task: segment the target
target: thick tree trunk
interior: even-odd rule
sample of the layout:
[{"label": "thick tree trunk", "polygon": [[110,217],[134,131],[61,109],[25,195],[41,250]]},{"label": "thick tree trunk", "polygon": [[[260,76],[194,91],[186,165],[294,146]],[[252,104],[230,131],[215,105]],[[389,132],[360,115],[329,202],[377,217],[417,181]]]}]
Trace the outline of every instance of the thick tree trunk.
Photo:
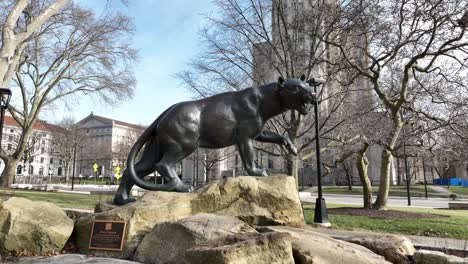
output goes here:
[{"label": "thick tree trunk", "polygon": [[379,190],[377,198],[373,206],[374,209],[385,209],[385,207],[387,203],[390,184],[390,174],[392,157],[391,152],[387,149],[383,149],[382,152],[381,170]]},{"label": "thick tree trunk", "polygon": [[358,153],[358,154],[356,158],[356,165],[359,175],[363,188],[363,205],[364,209],[371,209],[373,208],[372,203],[372,189],[371,182],[368,176],[368,161],[366,156],[366,152],[368,147],[367,143]]},{"label": "thick tree trunk", "polygon": [[4,160],[5,164],[5,167],[3,171],[2,175],[0,179],[0,187],[5,188],[9,188],[14,182],[16,174],[16,170],[19,159],[16,159],[10,158],[6,160]]}]

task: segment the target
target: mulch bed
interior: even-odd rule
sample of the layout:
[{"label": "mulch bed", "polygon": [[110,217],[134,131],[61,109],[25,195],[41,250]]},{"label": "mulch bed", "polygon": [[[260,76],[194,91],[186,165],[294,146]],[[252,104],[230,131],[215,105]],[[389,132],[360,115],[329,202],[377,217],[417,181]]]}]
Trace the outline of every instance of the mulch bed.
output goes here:
[{"label": "mulch bed", "polygon": [[424,213],[412,212],[393,210],[368,210],[360,208],[350,208],[344,207],[342,208],[333,208],[327,210],[329,214],[341,215],[364,216],[371,218],[392,219],[410,219],[431,218],[443,218],[449,216],[436,214]]}]

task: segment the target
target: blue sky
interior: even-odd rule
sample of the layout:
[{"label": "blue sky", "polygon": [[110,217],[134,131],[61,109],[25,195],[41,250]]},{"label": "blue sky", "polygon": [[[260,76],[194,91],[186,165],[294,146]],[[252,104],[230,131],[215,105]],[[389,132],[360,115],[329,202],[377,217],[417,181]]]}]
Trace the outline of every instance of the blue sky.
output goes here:
[{"label": "blue sky", "polygon": [[[98,115],[132,123],[148,125],[165,109],[175,103],[193,98],[193,96],[174,75],[182,70],[188,68],[187,64],[193,57],[197,55],[201,47],[201,41],[197,34],[204,22],[204,16],[213,10],[212,0],[130,0],[126,8],[117,0],[112,0],[110,9],[118,10],[134,19],[136,30],[133,42],[133,47],[139,50],[140,61],[135,68],[135,74],[138,82],[134,98],[120,103],[112,107],[103,105],[96,101],[83,97],[79,105],[74,105],[72,110],[56,111],[52,113],[45,113],[44,119],[54,121],[60,120],[64,116],[73,116],[78,122],[92,111]],[[106,4],[105,0],[80,0],[78,2],[94,9],[98,13],[102,12]]]}]

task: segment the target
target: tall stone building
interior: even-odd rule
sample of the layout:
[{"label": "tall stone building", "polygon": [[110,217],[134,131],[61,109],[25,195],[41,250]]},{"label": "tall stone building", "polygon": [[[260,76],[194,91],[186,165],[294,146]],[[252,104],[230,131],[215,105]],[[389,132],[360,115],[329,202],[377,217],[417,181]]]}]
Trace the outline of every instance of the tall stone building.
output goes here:
[{"label": "tall stone building", "polygon": [[79,140],[77,147],[75,174],[77,176],[89,177],[94,175],[93,165],[98,163],[98,175],[103,175],[106,177],[112,177],[115,172],[115,167],[118,166],[125,169],[127,156],[130,149],[139,136],[144,131],[145,127],[143,126],[129,123],[96,115],[92,113],[75,124]]},{"label": "tall stone building", "polygon": [[[28,141],[25,153],[17,165],[16,174],[17,176],[16,181],[20,180],[22,176],[40,176],[44,177],[49,176],[65,176],[64,161],[60,157],[54,143],[56,136],[64,133],[64,129],[62,127],[48,123],[42,120],[39,120],[34,123],[32,132]],[[19,139],[21,135],[21,127],[12,116],[6,114],[4,121],[2,139],[2,144],[1,148],[8,154],[12,154],[18,146]],[[0,171],[2,173],[5,165],[3,161],[0,161]]]}]

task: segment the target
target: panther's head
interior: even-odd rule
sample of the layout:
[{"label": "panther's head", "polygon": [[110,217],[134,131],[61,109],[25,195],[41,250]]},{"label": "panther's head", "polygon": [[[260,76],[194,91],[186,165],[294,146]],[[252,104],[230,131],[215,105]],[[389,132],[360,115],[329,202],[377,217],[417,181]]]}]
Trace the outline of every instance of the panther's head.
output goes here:
[{"label": "panther's head", "polygon": [[310,107],[309,104],[312,104],[316,98],[315,99],[315,94],[313,94],[309,85],[305,81],[305,75],[301,75],[300,79],[289,79],[285,80],[281,77],[279,77],[278,82],[279,88],[279,95],[282,107],[289,109],[297,110],[300,114],[305,115],[309,112]]}]

